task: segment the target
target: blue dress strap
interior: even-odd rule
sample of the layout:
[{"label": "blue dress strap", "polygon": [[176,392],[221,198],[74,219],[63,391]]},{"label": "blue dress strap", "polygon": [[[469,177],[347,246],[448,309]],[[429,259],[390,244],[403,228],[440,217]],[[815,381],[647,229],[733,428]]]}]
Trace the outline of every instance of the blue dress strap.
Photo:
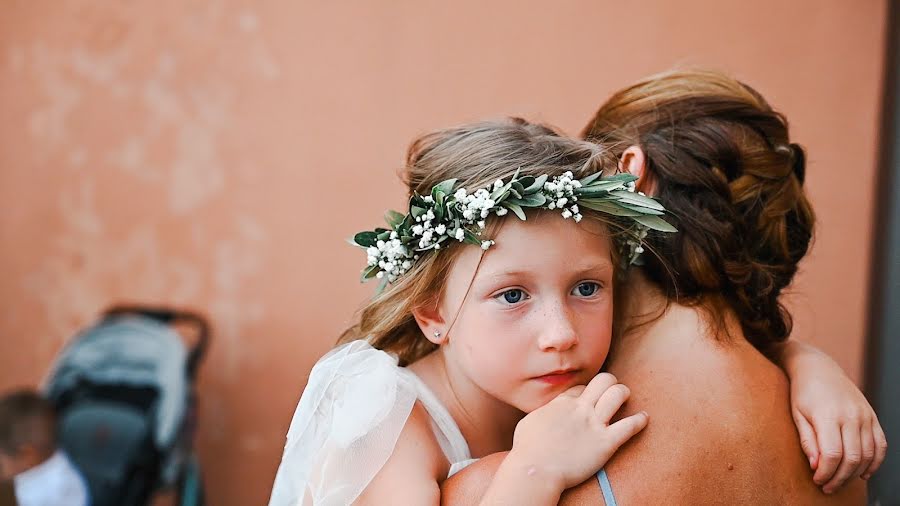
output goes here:
[{"label": "blue dress strap", "polygon": [[617,506],[617,505],[606,470],[602,468],[597,474],[597,476],[601,490],[606,506]]}]

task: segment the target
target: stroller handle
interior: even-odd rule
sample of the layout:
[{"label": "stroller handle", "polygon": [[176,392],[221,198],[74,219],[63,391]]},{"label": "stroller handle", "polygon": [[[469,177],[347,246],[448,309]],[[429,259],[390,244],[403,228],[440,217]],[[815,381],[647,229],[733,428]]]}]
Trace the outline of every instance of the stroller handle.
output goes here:
[{"label": "stroller handle", "polygon": [[114,305],[103,312],[103,319],[128,315],[136,315],[143,316],[168,325],[180,322],[187,323],[194,326],[198,333],[197,341],[190,349],[187,360],[187,372],[190,378],[195,378],[197,368],[209,345],[210,337],[210,326],[205,316],[197,312],[161,307],[156,307],[133,305]]}]

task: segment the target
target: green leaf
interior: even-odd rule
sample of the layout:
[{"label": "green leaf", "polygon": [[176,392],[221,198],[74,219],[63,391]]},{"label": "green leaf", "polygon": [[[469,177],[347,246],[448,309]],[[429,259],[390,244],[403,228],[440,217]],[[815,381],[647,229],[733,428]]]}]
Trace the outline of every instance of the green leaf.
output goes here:
[{"label": "green leaf", "polygon": [[520,182],[516,181],[514,181],[511,185],[511,191],[518,195],[520,199],[524,193],[525,189],[525,188]]},{"label": "green leaf", "polygon": [[620,181],[602,181],[576,189],[574,192],[576,196],[597,194],[604,193],[623,187],[624,183]]},{"label": "green leaf", "polygon": [[391,231],[385,231],[380,233],[377,236],[377,240],[386,241],[390,240]]},{"label": "green leaf", "polygon": [[452,179],[446,180],[440,183],[433,188],[432,192],[433,194],[435,190],[443,192],[445,194],[449,195],[453,193],[453,188],[457,181],[457,179]]},{"label": "green leaf", "polygon": [[641,213],[630,209],[624,208],[615,203],[605,200],[586,200],[578,199],[577,204],[582,207],[617,216],[630,217],[642,216]]},{"label": "green leaf", "polygon": [[583,187],[588,185],[602,176],[602,172],[599,172],[592,174],[580,180],[579,181]]},{"label": "green leaf", "polygon": [[639,216],[634,218],[634,220],[651,229],[663,232],[677,232],[677,229],[672,225],[658,216]]},{"label": "green leaf", "polygon": [[602,180],[605,181],[620,181],[625,183],[630,182],[637,181],[638,177],[626,172],[622,172],[613,175],[604,177]]},{"label": "green leaf", "polygon": [[519,179],[519,183],[523,188],[523,190],[530,187],[532,185],[533,185],[536,180],[537,179],[533,176],[527,175]]},{"label": "green leaf", "polygon": [[610,194],[623,202],[631,204],[658,210],[659,211],[665,211],[664,207],[655,200],[649,197],[623,190],[617,190],[610,193]]},{"label": "green leaf", "polygon": [[362,247],[371,247],[376,245],[377,239],[377,233],[370,231],[366,231],[355,234],[353,238],[353,242]]},{"label": "green leaf", "polygon": [[475,234],[467,229],[464,229],[464,242],[470,244],[476,245],[480,245],[481,241],[479,237]]},{"label": "green leaf", "polygon": [[520,206],[516,204],[509,202],[505,202],[503,206],[515,213],[522,221],[526,221],[526,216],[524,212]]},{"label": "green leaf", "polygon": [[423,215],[427,213],[427,209],[414,205],[412,205],[410,210],[410,214],[415,218],[416,218]]},{"label": "green leaf", "polygon": [[521,207],[525,207],[532,208],[540,207],[546,204],[547,199],[544,195],[540,193],[535,193],[537,194],[525,195],[524,197],[517,199],[512,199],[506,202],[512,203]]},{"label": "green leaf", "polygon": [[644,215],[664,215],[665,212],[645,207],[622,202],[618,202],[618,206],[619,205],[623,207],[640,213]]},{"label": "green leaf", "polygon": [[380,268],[378,265],[374,265],[368,267],[364,269],[361,275],[360,282],[364,282],[375,277]]},{"label": "green leaf", "polygon": [[387,210],[384,217],[386,222],[389,224],[392,229],[397,229],[403,222],[406,216],[405,215],[393,210]]},{"label": "green leaf", "polygon": [[546,182],[548,178],[547,174],[539,176],[535,179],[533,183],[525,188],[525,194],[529,194],[537,192],[541,190]]},{"label": "green leaf", "polygon": [[389,282],[389,279],[387,275],[386,275],[382,277],[380,282],[376,290],[376,294],[379,294],[383,292],[386,288]]}]

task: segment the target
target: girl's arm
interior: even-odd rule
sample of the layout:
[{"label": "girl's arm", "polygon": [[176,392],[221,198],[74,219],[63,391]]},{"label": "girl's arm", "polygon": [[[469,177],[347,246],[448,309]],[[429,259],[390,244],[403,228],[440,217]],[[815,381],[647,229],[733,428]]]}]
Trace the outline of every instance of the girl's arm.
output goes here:
[{"label": "girl's arm", "polygon": [[885,457],[887,444],[884,433],[873,409],[865,397],[834,360],[817,348],[793,339],[784,344],[775,359],[790,378],[792,414],[800,436],[803,449],[809,459],[811,468],[815,471],[814,480],[826,493],[830,493],[842,486],[849,478],[859,476],[866,479],[878,469]]},{"label": "girl's arm", "polygon": [[[628,388],[618,383],[612,374],[604,373],[593,378],[587,386],[573,387],[520,421],[516,429],[512,450],[496,472],[479,504],[556,505],[563,491],[583,481],[601,467],[623,443],[642,430],[647,425],[647,414],[639,413],[610,424],[610,420],[630,395]],[[388,460],[354,503],[359,505],[398,504],[439,504],[441,499],[439,483],[448,470],[448,464],[432,431],[427,413],[418,403],[410,415]]]}]

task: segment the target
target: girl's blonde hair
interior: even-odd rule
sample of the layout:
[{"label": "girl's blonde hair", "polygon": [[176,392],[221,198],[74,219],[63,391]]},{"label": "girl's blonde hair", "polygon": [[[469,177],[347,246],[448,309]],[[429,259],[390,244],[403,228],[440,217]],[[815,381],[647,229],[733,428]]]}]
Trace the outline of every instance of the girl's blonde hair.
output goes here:
[{"label": "girl's blonde hair", "polygon": [[[528,122],[518,117],[504,120],[483,122],[435,131],[421,136],[410,145],[401,177],[411,197],[414,193],[428,195],[434,185],[446,180],[456,178],[459,186],[472,190],[488,187],[498,179],[508,180],[518,169],[522,175],[540,175],[559,176],[569,170],[579,179],[600,171],[614,172],[618,161],[597,144],[566,137],[546,126]],[[428,252],[407,272],[367,303],[361,311],[358,322],[344,332],[339,343],[366,338],[374,347],[397,354],[401,365],[412,363],[438,347],[423,336],[413,316],[415,309],[436,307],[440,302],[448,273],[463,244],[459,242],[437,252]],[[582,210],[586,219],[598,219],[611,224],[607,218]],[[614,265],[618,265],[617,248],[612,247]],[[490,224],[486,232],[492,232]]]}]

